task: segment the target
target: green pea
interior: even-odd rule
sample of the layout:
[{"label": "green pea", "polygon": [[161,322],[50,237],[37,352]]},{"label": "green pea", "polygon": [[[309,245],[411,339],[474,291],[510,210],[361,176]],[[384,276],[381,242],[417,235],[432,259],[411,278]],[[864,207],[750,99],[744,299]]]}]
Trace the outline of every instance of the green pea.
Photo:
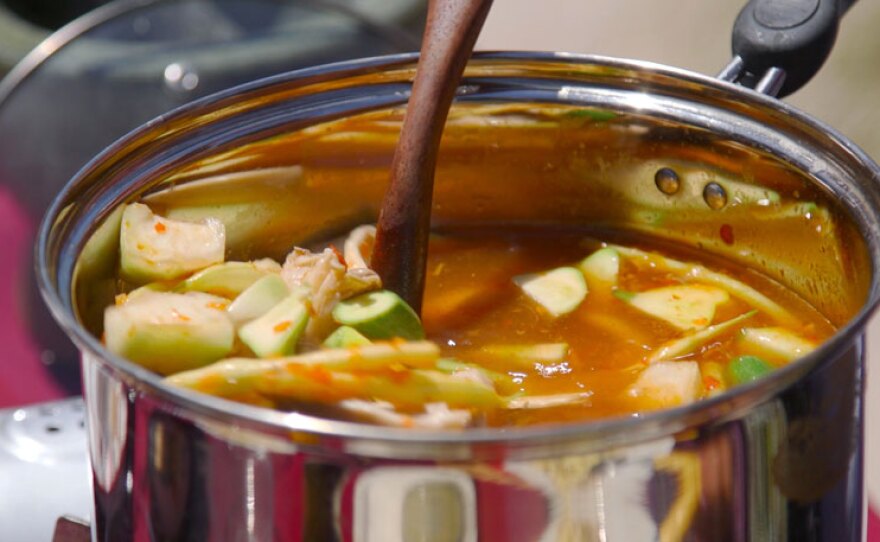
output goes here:
[{"label": "green pea", "polygon": [[735,385],[751,382],[760,378],[772,371],[773,367],[766,361],[756,356],[749,355],[745,355],[736,358],[731,361],[728,366],[728,373],[731,380]]}]

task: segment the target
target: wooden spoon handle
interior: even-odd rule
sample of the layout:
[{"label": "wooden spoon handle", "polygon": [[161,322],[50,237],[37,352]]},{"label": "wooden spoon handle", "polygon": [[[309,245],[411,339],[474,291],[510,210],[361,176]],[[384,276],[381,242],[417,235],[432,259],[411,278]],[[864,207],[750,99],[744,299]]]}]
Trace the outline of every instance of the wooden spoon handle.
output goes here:
[{"label": "wooden spoon handle", "polygon": [[395,292],[420,313],[424,287],[434,176],[440,140],[449,110],[465,66],[491,6],[492,0],[429,0],[428,17],[416,74],[399,142],[392,160],[389,186],[384,197],[377,226],[377,237],[370,264],[382,278],[384,287]]}]

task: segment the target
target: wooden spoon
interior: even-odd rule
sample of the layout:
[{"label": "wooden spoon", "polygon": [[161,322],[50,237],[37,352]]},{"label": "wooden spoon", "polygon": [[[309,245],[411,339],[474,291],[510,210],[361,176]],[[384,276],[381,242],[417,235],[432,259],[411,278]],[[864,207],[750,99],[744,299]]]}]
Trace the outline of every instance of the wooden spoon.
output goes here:
[{"label": "wooden spoon", "polygon": [[465,66],[491,6],[492,0],[430,0],[426,27],[416,74],[399,142],[392,160],[389,186],[384,197],[377,226],[377,236],[370,264],[382,279],[384,287],[397,293],[420,313],[424,287],[434,176],[440,140],[449,110]]}]

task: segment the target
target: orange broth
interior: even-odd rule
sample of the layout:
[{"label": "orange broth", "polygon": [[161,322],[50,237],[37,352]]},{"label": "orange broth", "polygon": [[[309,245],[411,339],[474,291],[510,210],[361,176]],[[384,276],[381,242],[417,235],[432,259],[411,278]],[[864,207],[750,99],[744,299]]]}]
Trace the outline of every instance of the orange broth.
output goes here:
[{"label": "orange broth", "polygon": [[[556,318],[528,297],[511,281],[513,276],[575,264],[602,245],[594,238],[571,232],[525,229],[504,231],[473,229],[450,230],[432,241],[429,257],[423,319],[428,338],[439,343],[444,355],[474,363],[511,376],[512,391],[533,395],[581,392],[591,393],[589,402],[546,409],[499,411],[488,415],[488,425],[516,425],[583,420],[632,414],[661,407],[648,397],[635,397],[628,390],[647,363],[647,356],[662,344],[684,334],[664,321],[639,311],[609,293],[591,289],[583,303],[571,313]],[[619,243],[652,251],[662,246],[664,254],[682,261],[698,263],[747,283],[798,317],[800,323],[789,330],[818,344],[834,333],[834,326],[806,301],[766,276],[716,258],[710,260],[697,251],[646,242],[641,236],[641,245],[625,239]],[[703,398],[729,386],[723,371],[730,360],[740,355],[736,330],[718,336],[696,351],[679,359],[698,361],[703,377]],[[619,289],[635,292],[687,282],[680,274],[659,270],[650,264],[623,259],[620,266]],[[569,344],[568,354],[562,362],[524,364],[480,351],[485,345],[520,345],[561,342]],[[712,324],[722,322],[753,309],[745,302],[733,296],[717,308]],[[748,327],[779,326],[770,316],[759,311],[743,325]],[[723,372],[719,382],[716,371],[709,370],[708,363],[719,363]]]}]

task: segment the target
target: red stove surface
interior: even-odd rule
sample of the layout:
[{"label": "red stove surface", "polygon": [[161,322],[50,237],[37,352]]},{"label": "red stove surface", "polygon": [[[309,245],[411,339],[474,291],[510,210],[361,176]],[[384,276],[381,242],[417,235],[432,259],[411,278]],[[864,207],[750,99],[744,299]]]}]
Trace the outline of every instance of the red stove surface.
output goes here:
[{"label": "red stove surface", "polygon": [[62,387],[55,381],[41,361],[41,352],[26,323],[24,316],[29,308],[23,295],[26,275],[34,272],[28,265],[30,254],[34,249],[31,243],[36,227],[6,187],[0,185],[0,244],[6,257],[0,267],[0,408],[54,400],[64,397],[65,393]]}]

